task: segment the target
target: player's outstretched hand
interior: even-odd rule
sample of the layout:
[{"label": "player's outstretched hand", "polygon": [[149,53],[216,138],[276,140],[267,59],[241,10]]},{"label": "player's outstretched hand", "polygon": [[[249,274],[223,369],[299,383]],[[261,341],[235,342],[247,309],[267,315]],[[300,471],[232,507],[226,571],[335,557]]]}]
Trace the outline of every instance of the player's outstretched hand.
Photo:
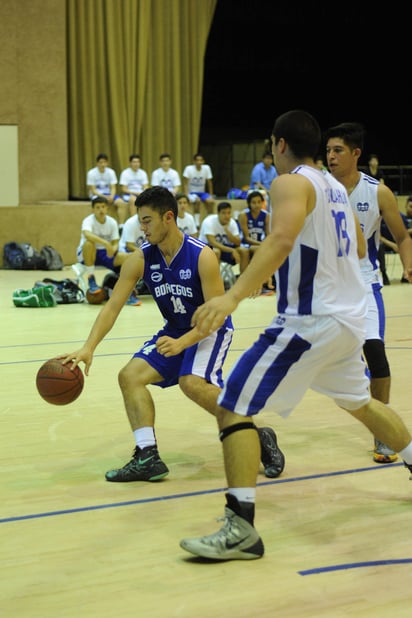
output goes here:
[{"label": "player's outstretched hand", "polygon": [[238,304],[236,303],[227,292],[226,294],[212,298],[198,308],[193,315],[191,323],[193,327],[196,327],[199,332],[204,336],[208,335],[219,328],[224,322],[226,317],[231,314]]}]

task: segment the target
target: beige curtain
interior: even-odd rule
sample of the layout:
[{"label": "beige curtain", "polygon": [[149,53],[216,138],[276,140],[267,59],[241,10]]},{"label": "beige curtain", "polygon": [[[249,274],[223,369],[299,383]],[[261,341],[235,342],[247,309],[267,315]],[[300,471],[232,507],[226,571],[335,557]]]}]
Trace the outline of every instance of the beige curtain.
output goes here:
[{"label": "beige curtain", "polygon": [[205,50],[217,0],[67,0],[69,163],[70,198],[86,198],[86,171],[95,165],[96,154],[106,152],[119,178],[121,170],[127,167],[130,153],[139,153],[142,158],[142,167],[150,174],[158,165],[159,154],[169,151],[173,160],[173,166],[181,174],[185,165],[189,164],[198,146],[201,116]]}]

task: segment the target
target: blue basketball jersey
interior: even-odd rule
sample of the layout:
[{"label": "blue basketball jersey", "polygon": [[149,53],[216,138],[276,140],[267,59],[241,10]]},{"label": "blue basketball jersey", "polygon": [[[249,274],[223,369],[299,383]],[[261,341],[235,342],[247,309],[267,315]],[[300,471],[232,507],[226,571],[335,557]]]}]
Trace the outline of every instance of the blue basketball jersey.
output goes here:
[{"label": "blue basketball jersey", "polygon": [[[179,250],[168,265],[158,246],[146,242],[141,246],[144,256],[145,264],[143,277],[164,318],[167,322],[168,328],[178,332],[180,337],[183,331],[192,330],[191,321],[194,311],[205,302],[201,285],[198,267],[198,261],[201,252],[206,245],[197,239],[186,235]],[[231,318],[227,318],[225,326],[232,328]]]},{"label": "blue basketball jersey", "polygon": [[246,214],[247,218],[247,226],[249,231],[249,235],[253,240],[257,241],[261,241],[265,238],[265,234],[266,218],[269,214],[266,210],[262,209],[256,218],[253,218],[251,211],[248,207],[242,211]]}]

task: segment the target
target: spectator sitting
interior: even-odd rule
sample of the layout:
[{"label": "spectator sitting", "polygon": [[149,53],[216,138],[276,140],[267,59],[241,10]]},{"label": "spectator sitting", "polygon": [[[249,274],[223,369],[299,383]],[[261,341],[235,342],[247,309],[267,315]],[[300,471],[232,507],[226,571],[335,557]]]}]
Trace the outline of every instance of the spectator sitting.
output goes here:
[{"label": "spectator sitting", "polygon": [[[185,167],[183,173],[183,185],[184,191],[188,196],[190,201],[194,206],[194,211],[196,222],[200,224],[206,216],[213,213],[215,202],[213,195],[213,177],[211,169],[209,165],[205,163],[205,159],[201,153],[196,153],[193,158],[194,163]],[[202,212],[201,205],[205,206]]]},{"label": "spectator sitting", "polygon": [[[101,196],[96,196],[92,203],[93,213],[82,220],[80,241],[77,251],[78,262],[71,267],[78,277],[79,285],[85,293],[100,295],[103,288],[96,283],[94,274],[95,266],[102,266],[119,274],[122,265],[128,257],[127,253],[118,251],[119,239],[119,232],[116,220],[107,214],[108,208],[107,201]],[[133,290],[126,304],[136,306],[142,304]],[[88,276],[88,286],[83,278],[84,274]]]},{"label": "spectator sitting", "polygon": [[269,151],[265,151],[262,156],[262,160],[253,167],[250,180],[250,190],[264,190],[268,196],[266,198],[267,202],[267,209],[270,210],[269,196],[269,192],[272,181],[278,175],[275,167],[273,163],[273,154]]},{"label": "spectator sitting", "polygon": [[171,155],[167,153],[164,153],[159,156],[160,167],[153,171],[151,177],[151,186],[161,186],[169,190],[174,195],[181,191],[181,182],[179,173],[171,167],[172,161]]},{"label": "spectator sitting", "polygon": [[178,207],[178,214],[176,222],[179,229],[184,233],[193,237],[197,238],[199,234],[194,217],[188,210],[190,206],[188,196],[183,193],[179,193],[176,195],[176,199]]},{"label": "spectator sitting", "polygon": [[232,217],[232,211],[230,203],[226,202],[220,202],[217,208],[217,214],[212,214],[204,219],[200,229],[199,238],[201,240],[214,249],[221,262],[232,265],[239,264],[241,274],[249,264],[249,248],[241,246],[241,239],[238,226],[236,222]]},{"label": "spectator sitting", "polygon": [[138,196],[142,191],[149,187],[149,182],[147,172],[141,168],[141,157],[137,154],[131,154],[129,157],[129,167],[122,171],[120,177],[120,184],[122,192],[122,199],[129,204],[129,216],[133,216],[136,212],[134,201],[130,203],[130,195]]},{"label": "spectator sitting", "polygon": [[[242,237],[242,245],[248,247],[251,259],[265,237],[269,235],[270,231],[270,215],[263,207],[264,203],[264,199],[260,191],[250,191],[246,198],[247,208],[240,212],[238,216],[238,223]],[[273,277],[271,277],[264,286],[263,292],[267,295],[274,292],[275,287]]]},{"label": "spectator sitting", "polygon": [[108,156],[104,153],[99,153],[96,158],[96,166],[88,171],[86,181],[88,188],[90,200],[97,196],[108,204],[108,212],[111,212],[117,219],[120,231],[124,223],[128,217],[128,207],[125,201],[116,193],[117,185],[117,176],[115,172],[108,164]]},{"label": "spectator sitting", "polygon": [[135,205],[136,195],[131,194],[129,204],[134,210],[134,214],[125,222],[119,242],[119,251],[129,253],[133,252],[142,245],[145,240],[145,235],[140,225]]}]

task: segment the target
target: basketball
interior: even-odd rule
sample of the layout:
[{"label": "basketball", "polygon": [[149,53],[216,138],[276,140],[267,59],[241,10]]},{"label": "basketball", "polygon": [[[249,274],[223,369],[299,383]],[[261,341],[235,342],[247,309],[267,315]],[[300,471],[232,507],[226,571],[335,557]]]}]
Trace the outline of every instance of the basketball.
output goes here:
[{"label": "basketball", "polygon": [[42,398],[50,404],[59,405],[66,405],[76,400],[82,392],[84,384],[84,378],[83,373],[78,365],[72,370],[69,364],[63,365],[61,359],[53,358],[45,362],[38,371],[36,378],[36,383],[37,389]]},{"label": "basketball", "polygon": [[101,304],[106,301],[108,300],[108,292],[106,288],[102,288],[97,292],[93,293],[89,290],[87,290],[86,295],[87,302],[90,304]]}]

